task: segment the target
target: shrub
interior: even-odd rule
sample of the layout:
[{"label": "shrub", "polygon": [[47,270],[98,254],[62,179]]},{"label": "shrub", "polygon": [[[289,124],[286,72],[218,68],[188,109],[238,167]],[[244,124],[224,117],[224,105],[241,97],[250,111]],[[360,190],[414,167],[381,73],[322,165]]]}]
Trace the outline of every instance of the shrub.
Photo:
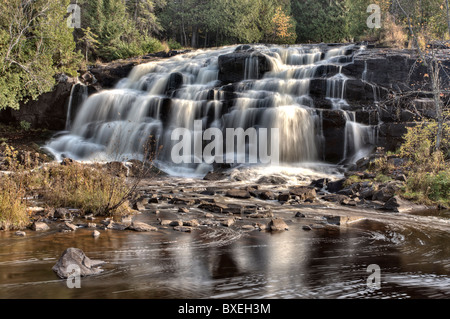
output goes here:
[{"label": "shrub", "polygon": [[104,216],[117,214],[119,215],[129,213],[130,209],[127,199],[130,195],[130,188],[125,181],[125,177],[119,176],[114,176],[98,165],[92,165],[88,166],[77,163],[71,163],[67,165],[54,165],[37,173],[30,173],[29,182],[34,181],[32,187],[38,187],[49,204],[58,207],[68,207],[79,208],[85,213],[91,213]]},{"label": "shrub", "polygon": [[25,194],[25,190],[22,185],[17,183],[11,175],[2,175],[0,178],[0,229],[6,230],[19,229],[26,227],[29,221],[26,209],[27,207],[24,200]]},{"label": "shrub", "polygon": [[178,50],[182,49],[182,45],[175,40],[174,39],[170,39],[167,41],[167,45],[168,45],[170,50]]}]

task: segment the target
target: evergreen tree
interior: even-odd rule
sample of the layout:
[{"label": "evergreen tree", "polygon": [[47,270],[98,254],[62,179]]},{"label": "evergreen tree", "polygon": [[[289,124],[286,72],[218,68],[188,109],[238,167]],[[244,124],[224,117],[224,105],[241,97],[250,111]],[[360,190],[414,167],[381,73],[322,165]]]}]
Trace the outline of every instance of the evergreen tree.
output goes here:
[{"label": "evergreen tree", "polygon": [[40,94],[50,91],[55,83],[54,75],[58,73],[65,73],[72,76],[76,75],[80,59],[80,55],[75,52],[75,44],[72,33],[72,29],[68,28],[66,17],[66,10],[69,0],[8,0],[0,3],[0,110],[9,107],[17,109],[20,102],[29,99],[36,99]]}]

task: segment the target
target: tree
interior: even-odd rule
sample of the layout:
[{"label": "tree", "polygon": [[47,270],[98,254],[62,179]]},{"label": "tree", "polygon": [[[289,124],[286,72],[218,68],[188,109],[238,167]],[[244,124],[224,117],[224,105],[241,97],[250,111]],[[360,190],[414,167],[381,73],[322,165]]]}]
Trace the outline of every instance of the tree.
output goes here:
[{"label": "tree", "polygon": [[30,99],[36,99],[39,95],[51,90],[55,83],[54,75],[58,73],[65,73],[75,77],[80,57],[75,51],[75,44],[72,34],[72,30],[67,26],[66,17],[66,10],[69,0],[8,0],[0,3],[0,110],[9,107],[18,109],[20,102]]},{"label": "tree", "polygon": [[291,17],[286,14],[281,7],[277,8],[275,13],[272,19],[273,25],[273,36],[274,42],[283,43],[294,43],[296,38],[295,30],[295,26],[293,22]]},{"label": "tree", "polygon": [[92,50],[96,50],[98,47],[99,42],[97,40],[98,36],[92,32],[90,27],[85,28],[87,29],[82,29],[83,33],[84,33],[83,37],[79,40],[83,43],[85,51],[85,57],[86,65],[88,62],[88,53]]}]

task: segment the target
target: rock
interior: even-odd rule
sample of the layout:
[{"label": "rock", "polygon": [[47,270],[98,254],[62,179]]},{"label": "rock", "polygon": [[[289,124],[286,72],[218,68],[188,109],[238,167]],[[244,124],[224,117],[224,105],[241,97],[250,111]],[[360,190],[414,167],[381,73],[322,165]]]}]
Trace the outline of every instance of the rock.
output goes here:
[{"label": "rock", "polygon": [[17,231],[16,230],[15,235],[21,237],[25,237],[26,235],[27,234],[23,231]]},{"label": "rock", "polygon": [[215,213],[223,213],[224,210],[228,209],[228,206],[224,204],[217,203],[213,203],[203,202],[197,207],[200,209],[209,211]]},{"label": "rock", "polygon": [[183,222],[183,226],[193,227],[197,227],[201,224],[195,219],[191,219],[193,220],[185,221]]},{"label": "rock", "polygon": [[341,180],[330,182],[327,184],[327,188],[328,192],[332,193],[336,193],[343,188],[343,185],[346,179],[341,179]]},{"label": "rock", "polygon": [[129,226],[130,225],[119,222],[115,222],[111,220],[107,221],[109,222],[104,223],[107,229],[116,230],[124,230],[128,228]]},{"label": "rock", "polygon": [[398,213],[402,213],[412,211],[416,209],[423,209],[423,207],[419,205],[416,205],[408,201],[403,199],[398,196],[394,196],[388,200],[384,205],[382,208],[382,210],[390,211]]},{"label": "rock", "polygon": [[282,193],[278,195],[278,201],[283,202],[287,202],[290,198],[290,194],[288,193]]},{"label": "rock", "polygon": [[133,221],[129,228],[130,229],[134,231],[141,232],[145,232],[156,231],[159,230],[155,227],[150,225],[143,222],[135,221]]},{"label": "rock", "polygon": [[228,197],[236,198],[241,199],[247,199],[251,198],[251,197],[250,193],[246,190],[236,189],[231,189],[233,190],[228,190],[225,195]]},{"label": "rock", "polygon": [[272,219],[268,224],[268,228],[273,231],[281,231],[288,230],[289,228],[287,224],[285,223],[283,219],[279,218],[274,218],[276,219]]},{"label": "rock", "polygon": [[260,79],[267,72],[272,70],[272,64],[268,58],[264,54],[257,52],[241,51],[228,54],[219,56],[218,60],[219,70],[219,81],[223,82],[224,84],[240,82],[245,79],[245,75],[246,65],[250,59],[254,59],[256,65],[255,69],[259,70],[254,74],[254,78]]},{"label": "rock", "polygon": [[226,227],[230,227],[235,223],[235,219],[233,218],[229,218],[221,222],[222,225]]},{"label": "rock", "polygon": [[303,230],[308,231],[312,230],[311,226],[307,225],[303,225],[302,228]]},{"label": "rock", "polygon": [[300,201],[313,201],[316,197],[316,193],[315,188],[305,187],[297,187],[289,189],[290,194],[294,196],[298,196]]},{"label": "rock", "polygon": [[56,218],[63,220],[72,220],[73,218],[72,214],[70,213],[68,209],[64,208],[59,208],[55,209],[55,210],[53,215],[55,219]]},{"label": "rock", "polygon": [[183,226],[183,221],[179,220],[175,220],[177,221],[171,221],[169,224],[169,226]]},{"label": "rock", "polygon": [[256,229],[254,225],[243,225],[241,228],[244,230],[254,230]]},{"label": "rock", "polygon": [[287,181],[287,179],[283,177],[274,175],[276,176],[262,176],[262,177],[258,179],[257,183],[260,184],[270,184],[281,185],[286,183]]},{"label": "rock", "polygon": [[204,217],[209,219],[214,218],[214,215],[210,213],[205,213]]},{"label": "rock", "polygon": [[257,197],[263,200],[273,200],[275,199],[275,195],[272,191],[266,190],[258,192],[257,193]]},{"label": "rock", "polygon": [[306,217],[303,213],[299,212],[298,211],[295,215],[296,218],[305,218]]},{"label": "rock", "polygon": [[44,231],[50,229],[50,228],[46,223],[42,222],[35,221],[31,226],[31,229],[35,231]]},{"label": "rock", "polygon": [[186,207],[180,207],[178,210],[179,213],[185,213],[183,214],[189,213],[189,209]]},{"label": "rock", "polygon": [[184,232],[191,232],[192,230],[192,228],[191,227],[183,226],[175,226],[173,229],[177,231]]},{"label": "rock", "polygon": [[74,231],[77,229],[77,226],[71,223],[67,222],[66,222],[64,223],[60,226],[60,228],[61,230]]},{"label": "rock", "polygon": [[224,173],[218,172],[209,172],[204,176],[203,180],[214,181],[222,180],[226,178],[226,175]]},{"label": "rock", "polygon": [[395,191],[393,188],[389,187],[386,186],[375,192],[374,193],[372,197],[372,200],[377,200],[379,201],[386,202],[390,199],[395,195]]},{"label": "rock", "polygon": [[92,235],[92,237],[96,238],[100,236],[100,232],[96,230],[94,230],[91,235]]},{"label": "rock", "polygon": [[361,188],[361,190],[359,192],[360,198],[363,199],[372,199],[375,192],[375,191],[374,187],[370,186],[370,187]]},{"label": "rock", "polygon": [[76,248],[67,248],[63,253],[57,263],[51,268],[59,277],[64,279],[74,274],[73,273],[74,267],[78,268],[80,272],[79,275],[83,277],[98,274],[104,270],[97,267],[105,262],[98,260],[92,260],[86,256],[84,252],[80,249]]}]

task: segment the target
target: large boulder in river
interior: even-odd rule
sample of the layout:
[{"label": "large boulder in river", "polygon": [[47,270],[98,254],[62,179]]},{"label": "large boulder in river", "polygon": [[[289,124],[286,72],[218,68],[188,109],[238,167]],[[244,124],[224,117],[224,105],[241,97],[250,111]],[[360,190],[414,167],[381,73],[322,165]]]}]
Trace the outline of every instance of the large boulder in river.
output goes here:
[{"label": "large boulder in river", "polygon": [[57,263],[53,266],[52,270],[61,278],[67,278],[73,274],[74,270],[80,270],[79,274],[81,277],[98,274],[104,270],[98,268],[98,266],[105,263],[104,261],[96,260],[92,260],[86,256],[84,252],[80,249],[76,248],[67,248],[63,253]]}]

